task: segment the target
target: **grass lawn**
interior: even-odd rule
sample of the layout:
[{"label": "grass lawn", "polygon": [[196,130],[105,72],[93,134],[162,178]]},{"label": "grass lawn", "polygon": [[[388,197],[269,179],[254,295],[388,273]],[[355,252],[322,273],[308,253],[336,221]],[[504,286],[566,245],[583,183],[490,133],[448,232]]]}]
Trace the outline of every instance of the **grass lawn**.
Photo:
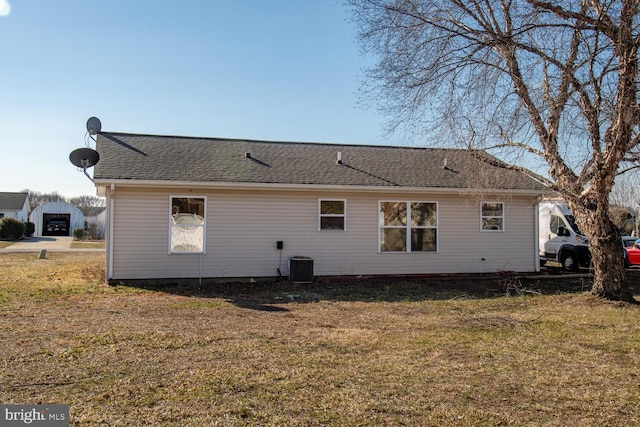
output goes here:
[{"label": "grass lawn", "polygon": [[[17,404],[54,403],[71,405],[71,425],[226,426],[406,425],[411,426],[628,426],[640,424],[640,306],[603,302],[579,290],[589,284],[582,279],[548,281],[503,279],[481,282],[454,280],[329,282],[310,285],[268,284],[149,288],[103,285],[104,253],[49,253],[46,260],[36,260],[33,254],[0,254],[0,402]],[[640,289],[640,270],[629,273],[635,290]]]}]

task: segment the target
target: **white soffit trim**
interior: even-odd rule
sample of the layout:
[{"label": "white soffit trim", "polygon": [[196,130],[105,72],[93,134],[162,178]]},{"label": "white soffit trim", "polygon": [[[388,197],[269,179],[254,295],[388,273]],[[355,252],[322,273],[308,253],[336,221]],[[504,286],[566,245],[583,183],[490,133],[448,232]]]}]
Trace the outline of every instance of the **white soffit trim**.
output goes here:
[{"label": "white soffit trim", "polygon": [[424,192],[446,194],[500,194],[540,196],[547,192],[539,190],[507,189],[445,188],[441,187],[417,187],[383,186],[333,185],[301,184],[261,183],[215,182],[197,182],[146,180],[117,180],[95,179],[95,185],[99,188],[114,184],[118,187],[182,188],[216,189],[249,190],[270,190],[311,191],[347,191],[370,192],[385,192],[389,191],[407,193]]}]

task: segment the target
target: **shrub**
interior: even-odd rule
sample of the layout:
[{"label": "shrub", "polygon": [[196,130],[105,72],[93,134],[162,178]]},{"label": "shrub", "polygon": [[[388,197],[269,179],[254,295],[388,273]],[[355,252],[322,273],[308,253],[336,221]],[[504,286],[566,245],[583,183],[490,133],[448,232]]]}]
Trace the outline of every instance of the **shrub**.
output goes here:
[{"label": "shrub", "polygon": [[32,236],[35,232],[35,224],[31,222],[26,222],[25,225],[26,225],[25,234],[27,236]]},{"label": "shrub", "polygon": [[81,228],[75,228],[77,229],[73,229],[73,236],[75,240],[82,240],[84,236],[84,230]]},{"label": "shrub", "polygon": [[18,240],[24,236],[26,227],[25,223],[17,219],[9,217],[5,217],[0,220],[0,237],[6,238],[10,240]]},{"label": "shrub", "polygon": [[89,239],[95,240],[99,240],[104,238],[104,230],[99,228],[97,224],[92,222],[86,225],[85,232],[85,236]]}]

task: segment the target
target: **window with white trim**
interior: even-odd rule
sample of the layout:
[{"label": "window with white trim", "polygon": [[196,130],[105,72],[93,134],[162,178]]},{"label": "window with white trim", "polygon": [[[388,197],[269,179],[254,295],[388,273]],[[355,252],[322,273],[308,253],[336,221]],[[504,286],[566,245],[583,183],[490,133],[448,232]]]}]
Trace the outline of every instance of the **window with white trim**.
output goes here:
[{"label": "window with white trim", "polygon": [[320,231],[325,230],[346,230],[346,200],[340,199],[319,199],[319,213],[318,226]]},{"label": "window with white trim", "polygon": [[482,202],[481,207],[481,231],[504,231],[504,203],[500,202]]},{"label": "window with white trim", "polygon": [[437,202],[412,202],[380,201],[379,206],[379,252],[437,252],[438,242],[438,213]]},{"label": "window with white trim", "polygon": [[192,253],[200,254],[205,253],[206,197],[192,197],[170,196],[170,212],[169,219],[170,223],[169,242],[169,253],[173,254],[178,253]]}]

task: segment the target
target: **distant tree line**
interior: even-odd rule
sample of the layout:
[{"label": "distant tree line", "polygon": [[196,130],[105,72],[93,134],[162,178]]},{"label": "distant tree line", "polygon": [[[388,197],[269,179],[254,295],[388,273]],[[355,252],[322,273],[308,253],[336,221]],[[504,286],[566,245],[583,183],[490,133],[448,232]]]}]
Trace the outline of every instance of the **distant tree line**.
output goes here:
[{"label": "distant tree line", "polygon": [[76,206],[81,210],[85,217],[95,216],[106,204],[105,199],[100,197],[85,195],[69,198],[62,195],[57,192],[44,193],[26,189],[21,192],[29,192],[29,201],[32,209],[44,204],[54,202],[62,202],[71,204]]}]

